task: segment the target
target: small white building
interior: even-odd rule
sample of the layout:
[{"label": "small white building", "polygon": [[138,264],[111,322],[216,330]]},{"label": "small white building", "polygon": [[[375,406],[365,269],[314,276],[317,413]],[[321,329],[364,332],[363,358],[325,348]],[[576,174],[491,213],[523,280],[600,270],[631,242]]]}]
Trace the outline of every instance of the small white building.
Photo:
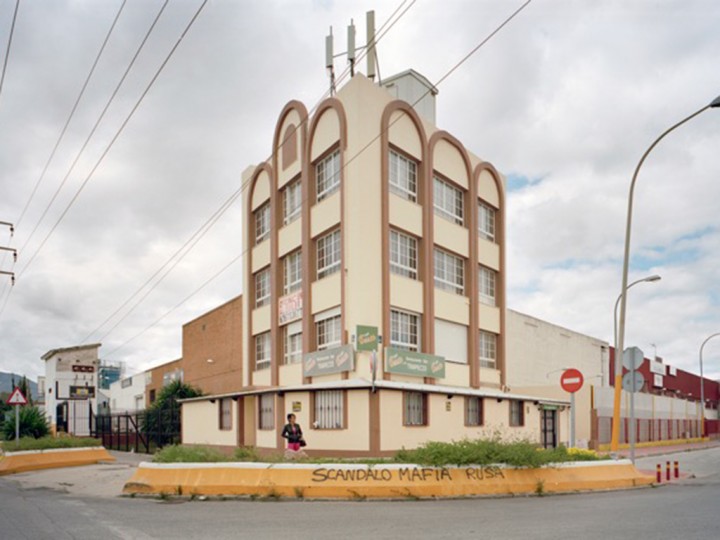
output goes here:
[{"label": "small white building", "polygon": [[98,352],[101,343],[91,344],[51,350],[41,357],[45,362],[45,388],[44,395],[46,412],[53,433],[64,432],[79,436],[86,436],[90,434],[91,413],[97,412],[97,369],[99,365]]},{"label": "small white building", "polygon": [[109,396],[110,401],[109,404],[111,413],[143,411],[146,406],[145,399],[145,392],[148,376],[148,372],[142,372],[114,382],[110,385]]}]

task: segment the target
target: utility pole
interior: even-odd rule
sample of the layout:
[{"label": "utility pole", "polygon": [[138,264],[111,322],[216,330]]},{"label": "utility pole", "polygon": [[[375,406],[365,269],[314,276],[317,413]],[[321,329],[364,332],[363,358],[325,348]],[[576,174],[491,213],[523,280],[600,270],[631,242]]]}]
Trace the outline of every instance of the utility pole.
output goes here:
[{"label": "utility pole", "polygon": [[[17,262],[17,250],[13,248],[2,246],[0,246],[0,251],[12,252],[13,256],[13,262]],[[10,276],[12,286],[15,282],[15,276],[14,272],[10,271],[4,271],[0,268],[0,275],[6,275]],[[12,237],[14,233],[14,228],[13,224],[8,222],[0,221],[0,225],[8,226]]]}]

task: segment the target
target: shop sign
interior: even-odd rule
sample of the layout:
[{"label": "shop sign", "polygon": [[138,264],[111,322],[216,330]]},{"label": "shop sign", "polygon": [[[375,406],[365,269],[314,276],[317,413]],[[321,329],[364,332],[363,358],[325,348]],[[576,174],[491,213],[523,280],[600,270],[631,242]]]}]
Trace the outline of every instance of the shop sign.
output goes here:
[{"label": "shop sign", "polygon": [[69,393],[70,399],[86,399],[95,397],[95,386],[70,386]]},{"label": "shop sign", "polygon": [[374,326],[367,326],[359,325],[356,327],[357,351],[377,351],[378,345],[378,328]]},{"label": "shop sign", "polygon": [[650,369],[651,373],[663,376],[665,373],[665,366],[661,360],[656,360],[650,359]]},{"label": "shop sign", "polygon": [[278,304],[278,315],[279,323],[283,324],[302,317],[303,305],[303,300],[302,289],[293,293],[287,295],[280,298]]},{"label": "shop sign", "polygon": [[292,409],[293,413],[298,413],[302,411],[302,402],[298,401],[293,401],[292,404]]},{"label": "shop sign", "polygon": [[95,369],[94,366],[88,365],[72,365],[72,370],[73,372],[86,373],[93,373]]},{"label": "shop sign", "polygon": [[385,371],[391,373],[421,377],[445,378],[445,361],[444,357],[410,351],[401,350],[388,347],[385,351]]},{"label": "shop sign", "polygon": [[663,377],[662,375],[654,374],[653,377],[653,386],[655,387],[662,388],[663,386]]},{"label": "shop sign", "polygon": [[306,377],[319,376],[350,371],[354,370],[354,353],[352,345],[346,345],[330,349],[309,353],[303,355],[303,375]]}]

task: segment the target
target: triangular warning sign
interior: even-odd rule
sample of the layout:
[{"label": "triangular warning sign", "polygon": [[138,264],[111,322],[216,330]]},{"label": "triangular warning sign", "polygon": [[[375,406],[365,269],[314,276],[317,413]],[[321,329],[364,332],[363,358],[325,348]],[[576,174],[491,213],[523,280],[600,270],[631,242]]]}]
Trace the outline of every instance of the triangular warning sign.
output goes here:
[{"label": "triangular warning sign", "polygon": [[15,388],[9,398],[7,399],[6,404],[11,405],[23,405],[27,404],[27,400],[21,391],[19,387],[15,387]]}]

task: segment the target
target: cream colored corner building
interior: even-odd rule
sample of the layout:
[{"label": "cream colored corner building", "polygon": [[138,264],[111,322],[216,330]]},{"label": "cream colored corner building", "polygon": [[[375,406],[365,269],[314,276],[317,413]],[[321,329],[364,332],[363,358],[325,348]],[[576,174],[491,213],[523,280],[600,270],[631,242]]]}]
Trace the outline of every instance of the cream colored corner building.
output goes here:
[{"label": "cream colored corner building", "polygon": [[[505,438],[526,438],[551,445],[561,440],[559,414],[568,402],[507,392],[505,377],[505,195],[503,178],[492,165],[470,153],[456,138],[434,125],[436,91],[425,78],[411,70],[385,81],[382,88],[359,73],[334,96],[322,102],[312,114],[303,103],[292,101],[281,111],[274,131],[272,159],[243,173],[243,213],[244,283],[242,328],[243,368],[229,376],[237,377],[237,391],[183,402],[183,443],[224,446],[251,445],[268,450],[285,448],[280,435],[287,413],[295,412],[311,451],[324,455],[381,456],[428,441],[446,441],[498,434]],[[377,343],[377,352],[361,350]],[[541,428],[552,423],[553,434]]]}]

